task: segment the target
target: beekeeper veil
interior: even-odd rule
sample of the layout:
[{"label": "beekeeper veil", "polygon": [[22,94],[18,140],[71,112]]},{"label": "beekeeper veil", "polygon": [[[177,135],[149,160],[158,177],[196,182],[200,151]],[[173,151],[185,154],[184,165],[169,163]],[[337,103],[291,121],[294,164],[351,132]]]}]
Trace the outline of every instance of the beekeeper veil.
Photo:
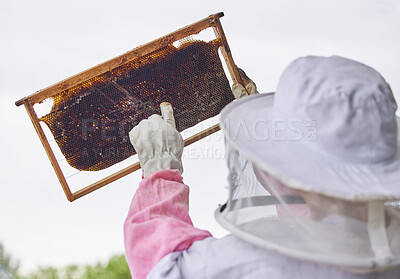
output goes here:
[{"label": "beekeeper veil", "polygon": [[310,56],[295,60],[283,72],[276,93],[251,96],[237,100],[224,109],[221,116],[221,127],[225,136],[228,163],[230,192],[227,203],[219,207],[216,212],[217,221],[237,236],[258,246],[304,260],[334,265],[357,272],[367,272],[387,269],[400,265],[400,213],[396,201],[400,199],[400,182],[399,119],[395,114],[397,106],[389,85],[374,69],[360,63],[340,57],[320,57]]}]

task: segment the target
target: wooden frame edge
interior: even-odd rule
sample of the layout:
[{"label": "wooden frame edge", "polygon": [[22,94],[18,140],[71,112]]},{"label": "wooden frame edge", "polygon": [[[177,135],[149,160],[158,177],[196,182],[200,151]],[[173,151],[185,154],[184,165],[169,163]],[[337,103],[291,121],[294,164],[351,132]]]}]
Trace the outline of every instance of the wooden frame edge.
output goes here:
[{"label": "wooden frame edge", "polygon": [[[191,35],[197,34],[203,30],[212,27],[217,38],[221,39],[221,51],[226,63],[234,84],[238,83],[243,84],[240,77],[237,67],[235,64],[219,18],[225,15],[221,12],[210,16],[150,42],[125,53],[66,79],[19,100],[14,103],[18,106],[24,105],[39,137],[42,143],[59,180],[67,199],[71,202],[90,193],[139,169],[141,163],[137,162],[129,166],[83,188],[73,193],[71,191],[40,124],[33,107],[34,103],[39,103],[46,99],[87,80],[129,62],[170,44],[170,43]],[[185,140],[185,147],[203,138],[220,130],[218,123],[186,139]]]},{"label": "wooden frame edge", "polygon": [[213,29],[215,34],[217,38],[220,38],[222,43],[221,50],[223,56],[227,65],[230,74],[232,78],[232,80],[234,84],[238,84],[238,83],[244,86],[243,82],[241,79],[239,72],[235,63],[234,62],[231,51],[224,32],[221,23],[219,19],[219,17],[215,16],[212,23]]},{"label": "wooden frame edge", "polygon": [[[77,191],[72,194],[73,198],[72,200],[69,199],[71,202],[88,194],[109,184],[139,169],[140,169],[140,164],[141,163],[137,162],[127,167],[102,179],[92,184]],[[184,145],[185,147],[199,140],[220,130],[219,125],[220,124],[216,124],[184,140]]]},{"label": "wooden frame edge", "polygon": [[132,50],[79,73],[30,95],[15,102],[16,106],[20,106],[27,101],[32,104],[39,103],[44,100],[57,94],[62,91],[73,87],[74,86],[106,72],[152,52],[168,45],[187,36],[197,34],[205,29],[213,26],[215,21],[224,16],[223,12],[214,14],[192,24],[186,26],[164,36],[154,40],[144,45],[137,47]]},{"label": "wooden frame edge", "polygon": [[73,195],[68,185],[61,169],[57,161],[48,141],[42,128],[37,118],[37,115],[32,106],[28,101],[24,101],[24,105],[30,118],[44,148],[49,159],[58,178],[61,185],[66,196],[69,201],[73,201],[74,199]]}]

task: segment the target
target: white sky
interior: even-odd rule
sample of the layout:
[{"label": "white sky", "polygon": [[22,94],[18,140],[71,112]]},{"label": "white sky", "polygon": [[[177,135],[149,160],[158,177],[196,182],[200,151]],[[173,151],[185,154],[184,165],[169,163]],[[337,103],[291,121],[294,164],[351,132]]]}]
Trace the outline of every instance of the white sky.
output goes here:
[{"label": "white sky", "polygon": [[[116,253],[123,253],[123,237],[122,226],[131,199],[140,179],[139,171],[72,203],[67,201],[37,136],[23,107],[15,107],[14,102],[19,99],[70,76],[214,13],[222,11],[226,14],[221,20],[236,63],[256,82],[261,93],[274,91],[281,72],[292,59],[306,55],[341,55],[370,65],[380,72],[390,84],[398,101],[400,100],[400,2],[395,0],[275,1],[196,1],[106,1],[50,1],[38,0],[34,1],[4,0],[0,2],[0,74],[1,164],[0,205],[0,241],[13,256],[21,261],[23,271],[27,272],[39,265],[51,265],[62,266],[73,263],[82,264],[104,261]],[[227,173],[224,159],[218,156],[224,149],[220,134],[193,145],[194,151],[185,151],[184,168],[184,180],[191,188],[191,214],[195,225],[209,230],[217,236],[226,234],[213,219],[213,210],[226,199]]]}]

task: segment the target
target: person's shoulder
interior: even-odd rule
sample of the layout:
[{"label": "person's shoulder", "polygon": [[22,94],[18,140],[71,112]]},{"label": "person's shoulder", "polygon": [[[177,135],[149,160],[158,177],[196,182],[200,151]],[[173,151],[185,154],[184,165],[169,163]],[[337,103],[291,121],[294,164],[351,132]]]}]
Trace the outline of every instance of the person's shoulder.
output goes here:
[{"label": "person's shoulder", "polygon": [[[334,279],[338,278],[349,279],[375,278],[384,279],[400,278],[400,268],[392,269],[378,273],[369,273],[365,274],[355,273],[339,268],[335,266],[297,259],[277,252],[270,249],[262,248],[251,243],[232,234],[230,234],[219,239],[213,238],[205,239],[203,243],[199,242],[198,245],[202,245],[207,246],[207,268],[209,273],[220,274],[227,274],[234,273],[240,276],[233,278],[263,278],[264,275],[270,278],[315,278]],[[254,277],[247,277],[249,271]],[[208,278],[219,278],[211,276]],[[225,277],[229,279],[234,277]]]},{"label": "person's shoulder", "polygon": [[314,278],[335,279],[339,278],[346,279],[368,279],[372,278],[385,279],[396,279],[400,278],[400,269],[391,270],[381,273],[362,274],[352,273],[332,266],[296,259],[279,253],[272,250],[265,249],[252,244],[234,235],[231,234],[218,239],[210,237],[194,242],[192,246],[186,250],[172,253],[163,258],[160,262],[153,270],[148,278],[228,278],[232,279],[277,278],[290,278],[295,279]]}]

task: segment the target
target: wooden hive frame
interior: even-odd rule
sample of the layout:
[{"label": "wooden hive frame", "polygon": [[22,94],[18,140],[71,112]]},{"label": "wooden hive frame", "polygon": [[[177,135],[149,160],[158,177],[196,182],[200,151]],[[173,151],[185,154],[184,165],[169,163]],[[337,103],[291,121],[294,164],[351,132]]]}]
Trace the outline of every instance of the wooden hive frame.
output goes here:
[{"label": "wooden hive frame", "polygon": [[[19,100],[15,102],[16,106],[24,105],[29,116],[51,163],[67,198],[71,202],[96,190],[133,172],[140,169],[140,163],[137,162],[114,173],[75,192],[72,192],[66,180],[66,178],[57,160],[46,136],[41,126],[33,105],[40,103],[46,99],[52,97],[65,90],[69,89],[90,79],[150,53],[169,45],[174,42],[189,36],[199,34],[202,30],[212,27],[216,38],[221,40],[221,45],[220,49],[231,77],[234,84],[238,83],[242,84],[238,70],[235,64],[219,18],[225,15],[222,13],[217,13],[157,39],[89,69],[68,78]],[[219,130],[218,123],[184,140],[185,147]]]}]

